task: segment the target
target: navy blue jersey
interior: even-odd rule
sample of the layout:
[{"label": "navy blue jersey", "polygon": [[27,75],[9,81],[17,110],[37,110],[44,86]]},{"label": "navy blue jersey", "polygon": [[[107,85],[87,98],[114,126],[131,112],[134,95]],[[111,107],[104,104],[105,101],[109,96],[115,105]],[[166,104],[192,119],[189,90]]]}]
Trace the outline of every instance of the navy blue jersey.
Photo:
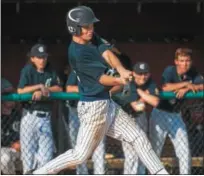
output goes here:
[{"label": "navy blue jersey", "polygon": [[102,55],[104,51],[112,49],[113,45],[112,45],[107,41],[101,37],[96,33],[94,33],[93,37],[90,43],[94,45],[98,48],[98,50],[100,53]]},{"label": "navy blue jersey", "polygon": [[[38,72],[35,67],[31,64],[27,64],[21,71],[20,79],[19,81],[18,88],[23,88],[27,86],[31,86],[39,84],[43,84],[47,87],[55,86],[56,85],[61,86],[61,83],[57,74],[51,67],[50,65],[47,65],[43,73]],[[51,109],[51,102],[49,101],[38,101],[34,102],[31,102],[32,106],[33,107],[28,107],[26,108],[31,108],[34,110],[50,111]]]},{"label": "navy blue jersey", "polygon": [[151,95],[159,96],[159,91],[155,82],[150,78],[144,85],[140,86],[138,86],[133,80],[130,85],[131,91],[130,96],[127,96],[123,97],[121,92],[115,95],[113,95],[113,100],[118,104],[129,114],[134,114],[136,113],[134,109],[131,107],[130,103],[136,101],[137,101],[141,98],[138,94],[136,90],[138,88],[142,89],[143,90],[148,90]]},{"label": "navy blue jersey", "polygon": [[[72,69],[71,73],[70,73],[66,83],[66,86],[70,85],[74,86],[78,86],[78,82],[76,74]],[[69,100],[69,105],[73,107],[76,107],[78,102],[78,100]]]},{"label": "navy blue jersey", "polygon": [[80,100],[85,101],[92,101],[97,100],[108,99],[109,97],[109,92],[107,88],[101,84],[99,82],[100,77],[105,73],[108,67],[104,59],[96,46],[91,43],[85,45],[79,44],[73,41],[72,41],[70,45],[68,50],[68,54],[69,62],[72,68],[76,73],[79,82],[78,87],[79,85],[79,92],[81,96]]},{"label": "navy blue jersey", "polygon": [[13,143],[19,140],[20,136],[20,128],[21,112],[19,110],[15,110],[15,108],[10,115],[2,115],[1,118],[1,146],[4,147],[8,147]]},{"label": "navy blue jersey", "polygon": [[7,91],[5,90],[8,89],[13,88],[12,84],[7,80],[5,78],[1,78],[1,92]]},{"label": "navy blue jersey", "polygon": [[[178,75],[177,73],[176,66],[168,66],[164,71],[162,75],[162,80],[161,80],[163,85],[167,83],[177,83],[181,82],[188,81],[194,84],[203,84],[204,82],[203,76],[198,73],[195,68],[191,68],[188,72],[182,75]],[[159,105],[158,108],[164,110],[171,112],[180,112],[180,109],[182,104],[182,100],[176,99],[172,99],[170,100],[162,100]]]}]

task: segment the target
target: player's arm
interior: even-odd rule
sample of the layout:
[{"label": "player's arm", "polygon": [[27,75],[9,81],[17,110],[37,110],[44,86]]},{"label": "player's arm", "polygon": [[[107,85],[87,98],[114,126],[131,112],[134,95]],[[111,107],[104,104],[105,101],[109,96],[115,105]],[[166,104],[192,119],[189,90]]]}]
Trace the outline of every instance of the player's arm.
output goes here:
[{"label": "player's arm", "polygon": [[164,70],[164,71],[162,75],[162,81],[161,79],[162,85],[162,90],[165,91],[175,91],[186,87],[191,83],[187,81],[183,82],[175,83],[174,78],[174,67],[170,66],[168,67]]},{"label": "player's arm", "polygon": [[124,68],[120,61],[117,57],[112,51],[108,50],[107,50],[103,52],[102,55],[106,61],[111,67],[116,69],[121,76],[122,77],[127,79],[130,78],[131,74],[132,76],[132,72]]},{"label": "player's arm", "polygon": [[47,88],[49,92],[59,92],[63,91],[62,84],[62,83],[58,75],[54,70],[53,73],[53,77],[51,83],[51,85],[50,86],[46,86],[46,88]]},{"label": "player's arm", "polygon": [[160,99],[156,96],[149,93],[148,92],[138,88],[137,91],[137,92],[142,99],[144,101],[154,107],[157,107],[160,101]]},{"label": "player's arm", "polygon": [[191,83],[187,81],[183,82],[177,83],[166,83],[162,85],[162,90],[165,91],[175,91],[189,86]]},{"label": "player's arm", "polygon": [[78,86],[74,85],[67,85],[66,88],[66,92],[71,92],[78,93],[79,91],[79,90]]},{"label": "player's arm", "polygon": [[53,85],[55,86],[47,87],[50,92],[59,92],[63,91],[62,87],[58,85]]},{"label": "player's arm", "polygon": [[195,88],[197,91],[201,91],[204,90],[204,79],[203,75],[199,74],[198,73],[194,80],[194,84],[193,84]]},{"label": "player's arm", "polygon": [[103,74],[99,79],[100,84],[104,85],[105,86],[116,86],[125,85],[127,84],[127,80],[124,79],[120,77],[114,77]]},{"label": "player's arm", "polygon": [[194,85],[196,90],[199,91],[200,91],[204,90],[204,84],[198,84],[196,85],[197,84]]},{"label": "player's arm", "polygon": [[109,91],[111,95],[122,91],[123,87],[124,86],[120,85],[118,86],[113,86]]},{"label": "player's arm", "polygon": [[30,93],[32,93],[36,91],[40,91],[42,88],[43,87],[45,86],[42,84],[36,84],[38,85],[26,86],[22,88],[18,88],[17,91],[19,94]]},{"label": "player's arm", "polygon": [[77,86],[78,82],[76,73],[72,70],[68,77],[66,84],[66,92],[78,93],[79,91],[78,84]]}]

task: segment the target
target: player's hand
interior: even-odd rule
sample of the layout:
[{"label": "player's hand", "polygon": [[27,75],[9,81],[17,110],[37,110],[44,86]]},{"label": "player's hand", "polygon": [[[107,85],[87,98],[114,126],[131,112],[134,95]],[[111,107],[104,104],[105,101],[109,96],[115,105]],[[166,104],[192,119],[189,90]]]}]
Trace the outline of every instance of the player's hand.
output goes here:
[{"label": "player's hand", "polygon": [[185,94],[189,91],[188,88],[184,88],[180,89],[174,92],[176,94],[176,98],[180,99],[184,97]]},{"label": "player's hand", "polygon": [[193,92],[194,93],[197,91],[196,86],[190,83],[189,85],[188,83],[187,89]]},{"label": "player's hand", "polygon": [[16,151],[20,152],[20,141],[17,141],[11,144],[11,148],[15,149]]},{"label": "player's hand", "polygon": [[37,101],[41,100],[41,99],[43,95],[41,91],[35,91],[32,96],[32,100]]},{"label": "player's hand", "polygon": [[48,97],[49,97],[50,92],[49,89],[42,84],[41,83],[41,87],[40,88],[43,96]]},{"label": "player's hand", "polygon": [[127,80],[127,81],[131,81],[133,79],[133,75],[132,71],[130,71],[126,69],[119,69],[118,71],[120,75],[120,77]]}]

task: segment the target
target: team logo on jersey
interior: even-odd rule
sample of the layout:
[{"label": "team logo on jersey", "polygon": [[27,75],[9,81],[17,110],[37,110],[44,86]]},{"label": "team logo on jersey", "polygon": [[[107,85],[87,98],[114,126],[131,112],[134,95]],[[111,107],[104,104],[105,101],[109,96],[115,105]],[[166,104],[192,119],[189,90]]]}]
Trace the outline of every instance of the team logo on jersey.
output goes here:
[{"label": "team logo on jersey", "polygon": [[16,132],[20,132],[20,121],[15,121],[12,125],[12,129]]},{"label": "team logo on jersey", "polygon": [[51,85],[52,78],[48,78],[50,79],[47,79],[45,83],[45,87],[50,87]]},{"label": "team logo on jersey", "polygon": [[159,91],[158,88],[155,88],[155,94],[158,95],[159,95]]},{"label": "team logo on jersey", "polygon": [[57,77],[57,83],[60,84],[60,79],[61,78]]},{"label": "team logo on jersey", "polygon": [[41,45],[38,49],[38,51],[42,53],[43,51],[44,53],[44,49]]}]

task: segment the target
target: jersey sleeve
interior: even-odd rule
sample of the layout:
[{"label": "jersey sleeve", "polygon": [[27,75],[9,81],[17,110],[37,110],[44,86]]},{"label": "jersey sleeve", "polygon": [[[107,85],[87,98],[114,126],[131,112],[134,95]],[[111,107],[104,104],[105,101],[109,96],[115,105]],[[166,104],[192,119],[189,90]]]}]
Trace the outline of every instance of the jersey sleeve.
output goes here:
[{"label": "jersey sleeve", "polygon": [[148,86],[148,91],[149,91],[151,95],[158,96],[159,96],[159,90],[155,82],[151,80]]},{"label": "jersey sleeve", "polygon": [[18,86],[18,88],[23,88],[28,85],[29,85],[29,71],[30,70],[26,69],[26,67],[22,69],[21,72],[19,81]]},{"label": "jersey sleeve", "polygon": [[194,79],[193,83],[196,84],[204,84],[204,77],[200,74],[198,73]]},{"label": "jersey sleeve", "polygon": [[106,40],[98,35],[99,34],[94,33],[94,39],[95,37],[94,41],[95,40],[94,42],[98,48],[99,51],[101,55],[107,50],[109,50],[113,48],[113,45],[112,45]]},{"label": "jersey sleeve", "polygon": [[77,77],[76,73],[72,70],[68,77],[66,84],[66,86],[71,85],[77,85],[78,84]]},{"label": "jersey sleeve", "polygon": [[7,80],[3,78],[1,78],[1,92],[3,92],[7,89],[9,88],[13,88],[12,84]]},{"label": "jersey sleeve", "polygon": [[164,71],[162,75],[162,78],[161,83],[163,84],[170,83],[174,82],[173,81],[172,75],[173,77],[172,72],[172,67],[167,67]]}]

